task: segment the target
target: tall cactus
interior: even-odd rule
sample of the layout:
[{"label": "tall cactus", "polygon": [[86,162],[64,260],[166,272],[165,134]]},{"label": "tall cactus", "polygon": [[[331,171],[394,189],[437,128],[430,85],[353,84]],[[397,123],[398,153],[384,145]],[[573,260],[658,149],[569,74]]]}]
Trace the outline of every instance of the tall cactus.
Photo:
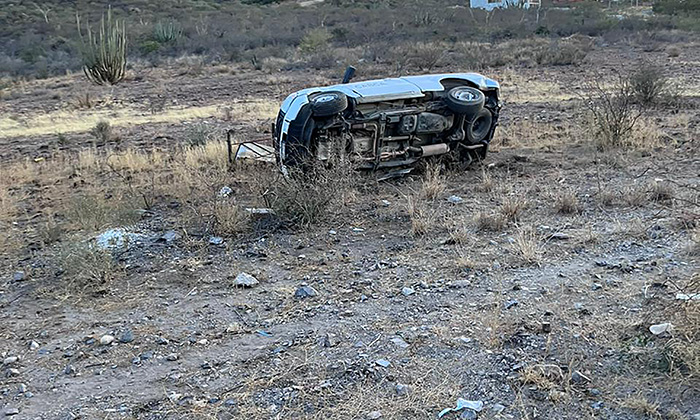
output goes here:
[{"label": "tall cactus", "polygon": [[82,32],[80,17],[76,16],[79,35],[80,35],[83,70],[88,80],[99,85],[114,85],[123,79],[125,75],[127,56],[127,36],[124,22],[112,18],[111,6],[107,12],[107,16],[102,15],[99,32],[94,33],[90,27],[86,26],[86,35]]}]

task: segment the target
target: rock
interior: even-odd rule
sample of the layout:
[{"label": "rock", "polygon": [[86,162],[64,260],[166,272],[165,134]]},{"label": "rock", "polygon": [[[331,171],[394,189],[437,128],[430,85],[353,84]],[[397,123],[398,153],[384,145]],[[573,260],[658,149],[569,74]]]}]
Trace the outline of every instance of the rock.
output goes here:
[{"label": "rock", "polygon": [[590,405],[593,409],[598,410],[602,409],[604,405],[604,402],[602,401],[598,401],[590,404]]},{"label": "rock", "polygon": [[38,342],[32,340],[31,342],[30,340],[29,346],[30,350],[37,350],[40,346]]},{"label": "rock", "polygon": [[455,195],[451,195],[451,196],[447,198],[447,201],[452,204],[458,204],[463,202],[463,199],[460,197]]},{"label": "rock", "polygon": [[156,341],[158,345],[165,345],[169,344],[169,340],[167,338],[160,336],[159,336]]},{"label": "rock", "polygon": [[132,342],[134,339],[133,333],[130,329],[126,329],[121,335],[119,339],[120,342],[126,344]]},{"label": "rock", "polygon": [[561,232],[557,232],[551,235],[552,240],[553,239],[562,240],[566,240],[570,239],[570,236],[567,234]]},{"label": "rock", "polygon": [[337,335],[330,333],[328,333],[324,336],[323,341],[323,346],[326,347],[333,347],[337,346],[340,342],[339,337],[338,339]]},{"label": "rock", "polygon": [[14,368],[9,368],[7,371],[8,375],[11,376],[18,376],[20,375],[20,371],[18,369]]},{"label": "rock", "polygon": [[589,388],[588,391],[589,395],[594,396],[599,396],[601,395],[601,391],[599,389],[595,388]]},{"label": "rock", "polygon": [[230,196],[233,192],[233,191],[230,187],[226,186],[223,186],[219,191],[217,195],[217,197],[222,198],[226,198]]},{"label": "rock", "polygon": [[409,347],[409,345],[403,338],[399,336],[394,336],[396,337],[391,338],[391,342],[399,348],[401,349],[405,349]]},{"label": "rock", "polygon": [[19,409],[15,408],[6,408],[5,411],[5,416],[9,417],[14,416],[19,414]]},{"label": "rock", "polygon": [[178,360],[179,356],[177,353],[171,353],[166,356],[166,360],[169,361],[174,361]]},{"label": "rock", "polygon": [[413,288],[409,287],[404,287],[401,289],[401,293],[405,296],[409,296],[415,294],[415,290]]},{"label": "rock", "polygon": [[317,295],[318,294],[316,290],[312,287],[307,285],[303,286],[300,286],[296,291],[295,290],[294,297],[299,298],[304,298],[313,297]]},{"label": "rock", "polygon": [[398,384],[395,386],[395,390],[398,396],[405,396],[409,394],[410,393],[410,389],[409,386],[402,384]]},{"label": "rock", "polygon": [[25,273],[22,271],[16,271],[13,275],[13,280],[17,282],[25,280]]},{"label": "rock", "polygon": [[17,356],[8,356],[10,357],[6,357],[3,361],[3,365],[11,365],[19,361],[19,357]]},{"label": "rock", "polygon": [[378,359],[374,362],[378,365],[385,368],[388,368],[391,364],[392,363],[385,359]]},{"label": "rock", "polygon": [[235,281],[235,285],[238,287],[252,287],[260,283],[254,276],[253,276],[245,272],[242,272],[236,276]]},{"label": "rock", "polygon": [[18,392],[22,394],[26,393],[28,389],[27,385],[23,383],[20,383],[18,387]]},{"label": "rock", "polygon": [[505,304],[505,309],[510,309],[510,308],[515,306],[518,305],[519,302],[515,299],[510,299],[512,300],[508,300]]},{"label": "rock", "polygon": [[470,420],[476,420],[477,418],[477,413],[474,411],[470,409],[465,409],[459,418],[461,419]]},{"label": "rock", "polygon": [[111,335],[107,334],[105,335],[103,335],[100,339],[100,344],[105,346],[108,345],[112,344],[115,340],[115,337]]},{"label": "rock", "polygon": [[153,351],[148,351],[141,353],[139,356],[140,360],[144,361],[152,358],[154,354]]},{"label": "rock", "polygon": [[145,238],[145,236],[141,234],[130,232],[123,228],[117,228],[113,229],[110,229],[95,237],[97,247],[106,250],[118,250],[127,248],[131,245]]},{"label": "rock", "polygon": [[173,230],[169,230],[162,235],[158,238],[158,241],[162,242],[171,243],[181,238],[180,234]]},{"label": "rock", "polygon": [[592,288],[593,291],[595,291],[603,288],[602,284],[598,283],[593,283]]},{"label": "rock", "polygon": [[667,323],[663,323],[651,325],[649,328],[650,332],[655,335],[659,335],[664,333],[666,332],[670,332],[674,329],[674,325],[668,322]]},{"label": "rock", "polygon": [[495,413],[493,414],[497,414],[497,415],[501,413],[505,410],[505,406],[501,404],[497,403],[491,407],[491,410]]},{"label": "rock", "polygon": [[366,417],[369,420],[376,420],[382,418],[382,413],[379,411],[373,411],[369,413],[368,413]]},{"label": "rock", "polygon": [[64,369],[64,373],[67,375],[75,375],[77,371],[75,367],[74,366],[69,364]]},{"label": "rock", "polygon": [[210,237],[208,242],[212,245],[221,245],[224,243],[224,239],[221,237],[217,236],[213,236],[211,237]]},{"label": "rock", "polygon": [[386,200],[382,200],[381,202],[383,207],[389,207],[391,205],[390,201]]},{"label": "rock", "polygon": [[542,322],[541,326],[542,330],[542,332],[546,333],[550,333],[552,329],[551,323],[549,322]]},{"label": "rock", "polygon": [[589,378],[578,371],[574,371],[571,376],[571,382],[575,384],[580,384],[592,381]]}]

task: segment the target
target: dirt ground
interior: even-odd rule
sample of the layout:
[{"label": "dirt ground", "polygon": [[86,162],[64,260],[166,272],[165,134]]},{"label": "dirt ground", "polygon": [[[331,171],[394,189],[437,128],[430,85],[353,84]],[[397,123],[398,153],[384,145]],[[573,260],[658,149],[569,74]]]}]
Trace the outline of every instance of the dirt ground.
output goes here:
[{"label": "dirt ground", "polygon": [[[72,175],[44,180],[37,172],[9,190],[21,210],[8,228],[20,238],[3,256],[0,277],[0,352],[4,360],[0,377],[0,401],[4,414],[22,419],[207,418],[234,419],[405,419],[434,418],[460,398],[485,404],[480,412],[449,413],[443,418],[516,419],[697,419],[700,414],[699,374],[675,350],[699,345],[691,334],[700,302],[679,300],[676,295],[697,292],[700,257],[697,242],[700,183],[700,44],[686,44],[678,57],[621,46],[596,46],[583,66],[499,69],[484,72],[503,83],[502,123],[487,160],[462,172],[446,170],[434,181],[419,171],[404,179],[380,183],[366,179],[327,220],[305,229],[255,230],[212,244],[208,233],[187,231],[181,223],[185,204],[158,203],[127,230],[138,235],[117,257],[121,276],[100,293],[67,292],[52,262],[60,242],[43,246],[35,231],[55,209],[55,202],[70,202],[83,186]],[[205,126],[211,141],[219,140],[224,129],[235,128],[239,138],[266,137],[277,105],[286,94],[304,86],[333,83],[340,75],[307,71],[266,74],[251,69],[220,66],[192,75],[177,67],[145,70],[113,89],[87,88],[80,75],[24,83],[0,100],[0,159],[6,165],[28,159],[29,170],[90,147],[94,140],[79,122],[108,117],[119,139],[95,150],[168,150],[187,141],[193,126]],[[632,68],[642,60],[663,66],[680,93],[682,106],[659,106],[644,116],[638,136],[654,138],[653,147],[598,152],[579,96],[591,79],[611,80],[613,69]],[[235,278],[244,271],[260,280],[254,287],[236,287]],[[677,329],[654,336],[648,327],[670,321]],[[88,240],[105,230],[71,232]],[[379,76],[387,69],[370,68],[360,78]],[[420,199],[419,212],[407,205],[411,196]],[[162,235],[172,230],[178,235],[166,241]],[[417,225],[425,226],[426,234],[416,234]],[[213,183],[212,196],[224,185]],[[87,95],[91,106],[78,104]]]}]

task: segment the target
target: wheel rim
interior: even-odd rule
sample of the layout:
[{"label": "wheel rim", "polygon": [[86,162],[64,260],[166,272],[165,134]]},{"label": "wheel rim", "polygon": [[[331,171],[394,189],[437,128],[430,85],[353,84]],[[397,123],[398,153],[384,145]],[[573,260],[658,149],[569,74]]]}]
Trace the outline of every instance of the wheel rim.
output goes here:
[{"label": "wheel rim", "polygon": [[336,99],[336,95],[330,94],[326,94],[328,95],[321,95],[314,99],[314,102],[319,103],[325,103],[330,102]]},{"label": "wheel rim", "polygon": [[463,102],[470,102],[474,101],[479,98],[470,90],[464,89],[459,89],[459,90],[452,92],[452,97],[456,99]]}]

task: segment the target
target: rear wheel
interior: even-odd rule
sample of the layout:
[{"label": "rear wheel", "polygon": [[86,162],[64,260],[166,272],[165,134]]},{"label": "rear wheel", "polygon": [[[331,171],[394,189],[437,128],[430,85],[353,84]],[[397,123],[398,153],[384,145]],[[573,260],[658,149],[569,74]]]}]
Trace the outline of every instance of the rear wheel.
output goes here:
[{"label": "rear wheel", "polygon": [[491,113],[488,109],[482,108],[475,117],[465,123],[465,127],[464,127],[467,139],[470,144],[476,144],[482,142],[487,139],[493,122],[493,117]]}]

